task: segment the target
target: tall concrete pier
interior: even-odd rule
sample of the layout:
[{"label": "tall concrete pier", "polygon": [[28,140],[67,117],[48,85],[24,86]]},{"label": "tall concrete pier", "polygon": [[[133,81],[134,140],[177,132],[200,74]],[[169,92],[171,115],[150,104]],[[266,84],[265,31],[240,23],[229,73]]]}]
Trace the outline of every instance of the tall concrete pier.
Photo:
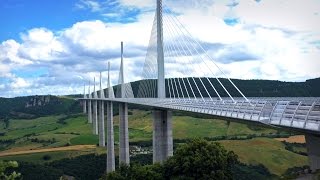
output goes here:
[{"label": "tall concrete pier", "polygon": [[[105,131],[104,114],[104,106],[105,104],[103,100],[102,100],[100,101],[99,102],[99,117],[98,122],[99,132],[98,130],[99,136],[99,146],[101,147],[105,147]],[[104,92],[102,88],[102,76],[100,71],[100,99],[104,99],[105,97]]]},{"label": "tall concrete pier", "polygon": [[[94,100],[92,101],[93,105],[93,117],[92,121],[93,127],[93,134],[97,135],[98,133],[98,115],[97,100]],[[94,99],[98,98],[96,90],[96,82],[94,77],[94,87],[93,98],[96,98]]]},{"label": "tall concrete pier", "polygon": [[91,97],[90,86],[90,82],[89,80],[88,95],[88,100],[89,98],[88,103],[88,123],[92,123],[92,105],[91,100],[90,100],[92,96]]},{"label": "tall concrete pier", "polygon": [[[154,109],[153,112],[153,161],[154,163],[158,162],[162,162],[168,158],[168,157],[173,155],[173,150],[172,127],[172,112],[167,110],[162,110]],[[164,64],[163,43],[163,39],[162,16],[162,0],[157,0],[157,6],[156,10],[157,16],[157,53],[158,79],[157,83],[158,87],[158,98],[162,99],[166,98],[165,87],[165,79]]]},{"label": "tall concrete pier", "polygon": [[305,135],[306,141],[307,149],[309,161],[310,168],[313,172],[320,169],[320,136],[319,136],[308,134]]},{"label": "tall concrete pier", "polygon": [[[83,113],[86,114],[87,112],[87,105],[86,100],[84,100],[82,101],[83,109]],[[86,88],[84,84],[84,89],[83,98],[88,98],[86,97],[85,88]]]},{"label": "tall concrete pier", "polygon": [[[126,103],[119,103],[119,150],[119,163],[121,163],[130,164],[129,153],[129,145],[128,126],[128,104]],[[121,87],[120,98],[125,98],[124,76],[123,63],[123,42],[121,42],[121,56],[120,75],[120,81]]]},{"label": "tall concrete pier", "polygon": [[173,155],[173,149],[172,128],[172,113],[171,111],[163,110],[153,110],[153,162],[162,162],[168,158],[168,157]]},{"label": "tall concrete pier", "polygon": [[[113,119],[113,104],[111,101],[107,101],[107,173],[115,170],[115,163],[114,144],[114,138]],[[114,94],[111,94],[114,92],[110,89],[114,87],[111,87],[110,72],[110,61],[108,64],[108,98],[114,98]]]}]

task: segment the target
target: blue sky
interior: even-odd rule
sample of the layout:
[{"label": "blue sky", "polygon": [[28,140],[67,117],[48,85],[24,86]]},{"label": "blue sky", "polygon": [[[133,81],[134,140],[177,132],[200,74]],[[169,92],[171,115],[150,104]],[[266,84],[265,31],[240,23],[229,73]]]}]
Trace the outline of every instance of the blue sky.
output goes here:
[{"label": "blue sky", "polygon": [[[104,81],[106,76],[106,63],[110,61],[112,65],[111,81],[115,85],[118,81],[120,41],[125,41],[126,81],[140,80],[142,68],[145,58],[154,16],[155,0],[68,0],[64,1],[48,0],[1,0],[0,5],[0,72],[0,96],[9,97],[37,94],[69,94],[82,92],[83,84],[98,76],[99,71],[103,71]],[[320,0],[312,0],[247,0],[164,0],[164,6],[179,19],[192,35],[196,39],[201,43],[220,68],[231,78],[252,79],[274,79],[286,81],[303,81],[310,78],[320,77],[320,15]],[[186,76],[178,63],[179,59],[173,60],[168,57],[166,77]],[[206,69],[201,72],[205,76],[215,76],[211,72],[216,70]],[[197,75],[198,71],[186,66],[192,75]],[[165,42],[170,43],[169,35],[165,34]],[[165,31],[171,26],[164,24]],[[200,67],[204,64],[195,64]],[[177,33],[175,38],[179,38]]]}]

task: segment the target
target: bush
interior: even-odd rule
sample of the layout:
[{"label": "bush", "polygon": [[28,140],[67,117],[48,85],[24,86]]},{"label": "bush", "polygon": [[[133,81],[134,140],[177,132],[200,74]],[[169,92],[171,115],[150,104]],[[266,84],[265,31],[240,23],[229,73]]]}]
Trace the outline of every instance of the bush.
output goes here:
[{"label": "bush", "polygon": [[43,158],[43,160],[47,161],[51,159],[51,156],[49,155],[44,155]]}]

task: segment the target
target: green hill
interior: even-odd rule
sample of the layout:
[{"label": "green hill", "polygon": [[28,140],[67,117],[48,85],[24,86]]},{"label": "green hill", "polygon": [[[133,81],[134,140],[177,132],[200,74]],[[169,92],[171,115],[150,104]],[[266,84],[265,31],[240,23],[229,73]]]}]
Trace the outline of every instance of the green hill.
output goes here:
[{"label": "green hill", "polygon": [[5,98],[0,98],[0,119],[13,118],[20,118],[29,119],[44,116],[53,115],[66,114],[75,113],[79,113],[81,110],[80,104],[72,98],[64,97],[60,97],[48,95],[43,96],[29,96],[25,97]]}]

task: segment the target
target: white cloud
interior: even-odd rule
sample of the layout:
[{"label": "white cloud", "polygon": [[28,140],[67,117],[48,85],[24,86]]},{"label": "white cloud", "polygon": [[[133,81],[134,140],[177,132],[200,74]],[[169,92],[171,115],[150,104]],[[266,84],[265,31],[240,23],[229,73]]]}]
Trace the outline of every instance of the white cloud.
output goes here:
[{"label": "white cloud", "polygon": [[30,86],[32,84],[28,82],[24,79],[19,77],[15,77],[14,76],[13,81],[10,85],[11,88],[13,89],[26,88]]},{"label": "white cloud", "polygon": [[80,0],[79,2],[75,4],[75,7],[79,9],[88,9],[93,12],[96,12],[101,11],[102,8],[100,3],[94,0]]},{"label": "white cloud", "polygon": [[[233,15],[238,17],[240,23],[230,27],[223,21],[230,9],[226,5],[228,1],[207,0],[195,1],[172,0],[164,2],[178,13],[179,19],[196,39],[203,43],[204,47],[228,76],[233,78],[256,79],[303,80],[320,76],[320,63],[319,59],[320,50],[313,42],[320,41],[319,22],[319,15],[315,17],[314,12],[320,12],[318,1],[312,0],[302,2],[296,0],[262,1],[258,2],[252,1],[240,0],[238,5],[233,8]],[[150,9],[154,9],[156,3],[152,0],[141,0],[137,1],[121,0],[108,2],[118,4],[116,8],[133,9],[137,8],[144,12],[135,17],[136,21],[123,23],[115,22],[104,22],[100,20],[94,20],[78,22],[67,28],[55,31],[44,28],[34,28],[21,34],[21,43],[14,40],[3,41],[0,45],[0,78],[6,79],[0,88],[0,96],[13,96],[31,94],[58,94],[79,93],[83,91],[83,83],[99,77],[99,71],[106,71],[107,60],[111,62],[112,68],[111,76],[112,84],[118,83],[118,72],[120,61],[120,41],[124,41],[125,46],[126,82],[140,79],[147,47],[149,41],[154,14]],[[199,57],[193,59],[194,62],[180,58],[172,59],[167,59],[166,72],[169,77],[197,75],[210,76],[222,76],[209,60],[202,61]],[[107,14],[104,10],[105,4],[95,1],[83,0],[76,6],[95,12],[100,12],[102,16],[115,17],[118,13],[111,11]],[[172,28],[172,20],[164,18],[165,43],[168,37],[168,27]],[[39,75],[35,76],[24,73],[24,69]],[[106,73],[103,73],[104,88],[106,86]],[[47,72],[41,72],[42,67]],[[16,74],[17,69],[22,71]]]},{"label": "white cloud", "polygon": [[318,23],[320,20],[320,16],[317,16],[316,13],[320,12],[320,2],[317,0],[309,0],[305,1],[297,0],[263,0],[258,3],[254,1],[240,0],[239,5],[235,7],[235,11],[244,23],[250,24],[254,24],[263,25],[268,27],[272,27],[286,29],[296,31],[319,31],[320,29]]}]

